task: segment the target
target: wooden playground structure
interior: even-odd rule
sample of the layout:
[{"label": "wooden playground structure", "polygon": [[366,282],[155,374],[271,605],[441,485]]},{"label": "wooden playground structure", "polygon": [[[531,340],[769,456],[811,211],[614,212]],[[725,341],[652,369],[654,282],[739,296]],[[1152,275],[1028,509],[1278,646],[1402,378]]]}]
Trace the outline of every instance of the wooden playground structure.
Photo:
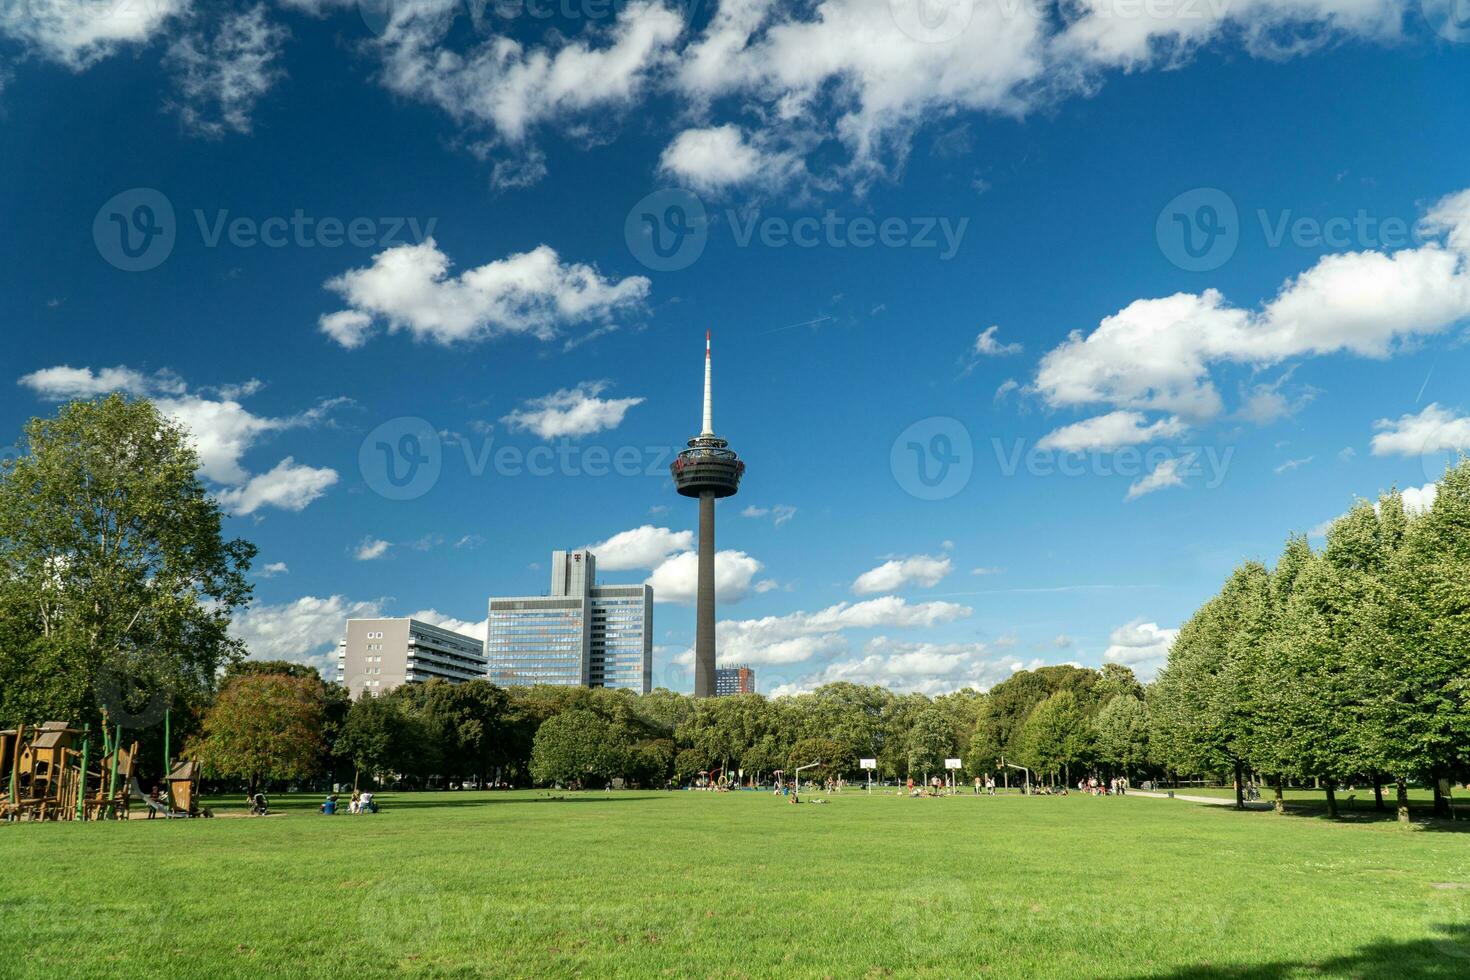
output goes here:
[{"label": "wooden playground structure", "polygon": [[21,726],[0,732],[0,821],[88,820],[129,819],[135,793],[141,802],[166,817],[183,817],[209,815],[197,807],[199,771],[198,762],[184,761],[170,768],[167,803],[147,800],[138,788],[134,773],[138,742],[123,748],[121,727],[102,731],[101,751],[92,758],[92,734],[87,726],[79,730],[66,722],[48,721],[35,728]]}]

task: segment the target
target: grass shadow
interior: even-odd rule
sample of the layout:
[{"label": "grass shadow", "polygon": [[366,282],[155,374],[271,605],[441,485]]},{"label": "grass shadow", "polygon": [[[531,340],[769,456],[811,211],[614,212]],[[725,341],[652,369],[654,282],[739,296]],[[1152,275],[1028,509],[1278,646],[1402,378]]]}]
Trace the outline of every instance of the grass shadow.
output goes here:
[{"label": "grass shadow", "polygon": [[1136,976],[1164,977],[1186,980],[1238,980],[1257,977],[1263,980],[1307,976],[1342,976],[1353,977],[1390,976],[1404,980],[1445,980],[1470,976],[1470,926],[1463,924],[1441,924],[1433,927],[1442,937],[1403,942],[1384,941],[1370,944],[1347,954],[1319,959],[1279,960],[1258,964],[1235,966],[1193,965],[1162,974],[1140,974]]}]

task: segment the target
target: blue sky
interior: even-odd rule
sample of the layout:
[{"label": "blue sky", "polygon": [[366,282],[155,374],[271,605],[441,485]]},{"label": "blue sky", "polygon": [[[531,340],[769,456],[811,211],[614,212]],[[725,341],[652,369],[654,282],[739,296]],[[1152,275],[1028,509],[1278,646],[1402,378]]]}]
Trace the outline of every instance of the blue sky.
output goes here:
[{"label": "blue sky", "polygon": [[[238,625],[257,655],[319,659],[350,614],[424,612],[475,629],[489,595],[540,592],[550,550],[598,543],[604,581],[653,581],[658,596],[655,683],[688,690],[695,507],[671,490],[668,459],[698,428],[703,330],[714,330],[717,429],[749,463],[741,495],[720,505],[721,658],[755,663],[767,692],[844,678],[930,692],[1000,680],[1019,664],[1122,661],[1151,674],[1176,629],[1242,559],[1273,560],[1288,532],[1313,530],[1360,497],[1397,485],[1425,501],[1448,453],[1470,446],[1464,325],[1470,312],[1469,32],[1439,0],[1271,0],[1048,3],[917,0],[672,5],[581,2],[526,6],[315,0],[197,6],[185,0],[52,1],[0,11],[0,200],[10,229],[0,266],[0,311],[8,328],[0,409],[12,432],[62,398],[120,389],[153,397],[197,434],[207,482],[231,511],[230,528],[260,545],[255,607]],[[386,480],[380,443],[429,461],[402,493]]]}]

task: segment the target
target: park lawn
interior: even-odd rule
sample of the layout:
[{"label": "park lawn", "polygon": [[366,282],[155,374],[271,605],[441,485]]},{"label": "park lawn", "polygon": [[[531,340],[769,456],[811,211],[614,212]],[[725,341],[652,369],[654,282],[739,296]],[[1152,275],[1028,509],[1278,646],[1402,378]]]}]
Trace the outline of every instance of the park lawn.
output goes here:
[{"label": "park lawn", "polygon": [[791,806],[766,793],[384,793],[380,815],[323,817],[309,798],[272,799],[284,812],[264,818],[0,826],[0,975],[25,977],[270,976],[784,976],[1339,976],[1464,977],[1470,974],[1470,836],[1447,824],[1343,822],[1134,797],[972,797],[915,800],[849,791],[822,805]]}]

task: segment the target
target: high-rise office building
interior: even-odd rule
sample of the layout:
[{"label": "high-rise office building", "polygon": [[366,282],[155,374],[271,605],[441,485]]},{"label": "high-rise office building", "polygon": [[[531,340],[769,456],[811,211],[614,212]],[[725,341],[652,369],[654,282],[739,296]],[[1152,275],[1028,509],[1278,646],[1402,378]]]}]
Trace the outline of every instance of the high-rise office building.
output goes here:
[{"label": "high-rise office building", "polygon": [[489,680],[504,687],[543,684],[625,688],[642,693],[651,691],[653,616],[651,587],[646,585],[598,585],[595,578],[595,556],[586,550],[553,552],[549,595],[490,598],[486,650]]},{"label": "high-rise office building", "polygon": [[354,699],[365,692],[378,695],[400,685],[437,678],[452,682],[484,679],[486,663],[483,644],[476,638],[411,618],[348,619],[345,638],[338,643],[337,683],[346,686]]},{"label": "high-rise office building", "polygon": [[754,669],[746,665],[733,665],[728,667],[717,667],[715,674],[715,696],[723,696],[756,693],[756,677]]}]

